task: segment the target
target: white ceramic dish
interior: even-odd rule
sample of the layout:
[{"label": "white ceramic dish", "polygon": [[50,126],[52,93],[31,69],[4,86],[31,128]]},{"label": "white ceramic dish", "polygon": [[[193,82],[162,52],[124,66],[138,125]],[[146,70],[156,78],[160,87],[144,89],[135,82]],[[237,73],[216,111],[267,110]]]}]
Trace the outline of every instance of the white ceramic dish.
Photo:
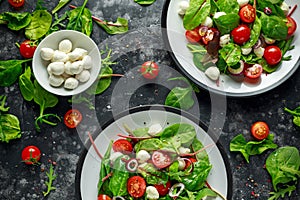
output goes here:
[{"label": "white ceramic dish", "polygon": [[[36,50],[33,57],[33,62],[32,66],[34,75],[39,84],[46,90],[54,94],[62,96],[69,96],[78,94],[84,91],[90,87],[96,80],[99,74],[101,67],[101,56],[98,47],[92,39],[84,34],[80,32],[71,30],[62,30],[50,34],[41,41]],[[59,42],[64,39],[69,39],[73,45],[73,49],[77,47],[82,48],[88,51],[88,55],[92,56],[92,62],[93,64],[90,70],[91,75],[89,80],[84,83],[80,83],[78,87],[72,90],[65,89],[63,86],[58,87],[54,87],[49,84],[47,68],[49,61],[45,61],[41,58],[40,54],[41,48],[46,47],[51,48],[57,51]]]},{"label": "white ceramic dish", "polygon": [[[193,64],[193,59],[192,54],[187,47],[187,41],[185,37],[185,30],[183,26],[182,19],[178,14],[179,2],[183,0],[167,0],[162,14],[162,27],[166,29],[163,32],[165,41],[173,59],[179,67],[190,79],[201,87],[213,92],[234,97],[243,97],[257,95],[268,91],[276,87],[281,84],[291,76],[296,71],[299,66],[299,55],[298,49],[300,46],[300,27],[296,31],[294,41],[295,48],[287,53],[285,56],[292,55],[292,60],[282,62],[282,65],[274,72],[267,75],[263,74],[260,81],[254,84],[244,82],[240,83],[235,81],[227,75],[221,74],[219,87],[214,81],[212,81],[201,71]],[[300,12],[296,11],[292,16],[296,21],[299,26]],[[292,7],[297,3],[299,8],[299,1],[297,2],[290,0],[286,0],[286,3]]]},{"label": "white ceramic dish", "polygon": [[[117,134],[121,132],[125,133],[123,126],[124,123],[133,129],[140,127],[148,126],[152,124],[159,123],[164,127],[176,123],[182,122],[192,124],[195,128],[197,133],[197,137],[205,146],[216,142],[207,132],[207,128],[200,122],[192,116],[180,110],[164,106],[144,106],[139,107],[133,108],[120,114],[103,127],[102,133],[97,136],[95,140],[95,143],[101,154],[104,154],[108,146],[110,140],[115,140],[118,138]],[[78,163],[76,175],[76,192],[79,198],[83,200],[97,200],[97,185],[99,176],[101,160],[99,158],[96,154],[94,148],[89,146],[88,150],[85,150],[81,156]],[[232,179],[227,157],[221,145],[217,141],[216,145],[206,150],[208,153],[210,161],[213,166],[207,181],[211,186],[213,188],[229,199],[231,199],[232,191]],[[219,196],[216,200],[222,200]]]}]

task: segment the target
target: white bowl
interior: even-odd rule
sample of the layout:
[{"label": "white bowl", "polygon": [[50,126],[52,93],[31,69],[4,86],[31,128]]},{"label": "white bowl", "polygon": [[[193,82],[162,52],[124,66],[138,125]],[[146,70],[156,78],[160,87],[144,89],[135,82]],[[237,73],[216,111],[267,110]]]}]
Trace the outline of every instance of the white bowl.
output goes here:
[{"label": "white bowl", "polygon": [[[71,30],[63,30],[52,33],[43,39],[39,44],[34,54],[33,59],[32,66],[34,75],[39,84],[47,91],[57,95],[64,96],[69,96],[78,94],[84,91],[90,87],[96,80],[99,74],[101,67],[101,55],[98,47],[92,39],[86,35],[80,32]],[[84,83],[79,83],[78,87],[72,90],[66,89],[62,86],[58,87],[54,87],[49,84],[49,75],[47,71],[47,66],[51,61],[46,61],[42,59],[40,53],[42,48],[48,47],[58,51],[58,43],[64,39],[68,39],[72,42],[73,46],[72,50],[75,48],[82,48],[88,51],[88,55],[90,55],[92,59],[92,67],[93,68],[89,69],[91,75],[89,80]]]}]

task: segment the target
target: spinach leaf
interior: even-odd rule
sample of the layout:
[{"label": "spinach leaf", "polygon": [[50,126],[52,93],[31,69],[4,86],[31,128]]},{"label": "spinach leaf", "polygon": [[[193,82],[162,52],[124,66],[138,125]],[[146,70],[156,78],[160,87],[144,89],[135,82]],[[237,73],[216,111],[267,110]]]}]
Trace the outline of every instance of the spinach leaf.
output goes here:
[{"label": "spinach leaf", "polygon": [[144,165],[142,165],[142,167],[138,169],[138,171],[145,179],[148,185],[149,184],[166,184],[168,180],[168,174],[162,171],[157,170],[157,168],[155,168],[153,164],[148,163]]},{"label": "spinach leaf", "polygon": [[89,36],[91,35],[93,27],[92,20],[92,16],[90,10],[86,8],[85,7],[88,1],[89,0],[85,0],[82,6],[76,8],[72,10],[68,13],[68,19],[69,21],[67,25],[66,29],[70,30],[74,30],[79,31]]},{"label": "spinach leaf", "polygon": [[286,24],[283,19],[277,16],[273,15],[269,16],[261,12],[261,16],[260,18],[262,26],[262,32],[266,37],[271,38],[277,40],[284,40],[287,38],[288,28]]},{"label": "spinach leaf", "polygon": [[220,55],[224,61],[225,61],[228,66],[233,66],[240,62],[241,56],[242,54],[241,49],[239,45],[233,43],[229,43],[221,49],[219,51]]},{"label": "spinach leaf", "polygon": [[111,192],[112,192],[113,196],[123,196],[128,194],[127,189],[127,181],[129,177],[129,174],[126,169],[124,160],[123,162],[122,160],[123,156],[121,156],[116,159],[113,166],[112,174],[113,174],[111,178],[110,177],[109,188]]},{"label": "spinach leaf", "polygon": [[211,197],[217,197],[218,195],[217,193],[212,190],[208,188],[205,188],[201,189],[198,193],[197,191],[197,196],[194,198],[198,200],[204,199],[203,198],[208,196]]},{"label": "spinach leaf", "polygon": [[101,194],[101,192],[105,191],[105,186],[107,189],[109,182],[108,184],[108,180],[104,181],[103,180],[111,171],[110,162],[110,158],[112,147],[112,142],[110,142],[105,154],[104,155],[101,161],[100,174],[99,174],[98,189],[98,194]]},{"label": "spinach leaf", "polygon": [[149,5],[153,4],[156,0],[135,0],[133,1],[141,5]]},{"label": "spinach leaf", "polygon": [[52,22],[52,16],[48,11],[44,10],[37,10],[32,13],[32,19],[30,23],[25,29],[25,35],[28,39],[32,40],[36,40],[43,37],[47,33],[51,26]]},{"label": "spinach leaf", "polygon": [[300,127],[300,106],[295,109],[293,110],[288,109],[290,108],[285,107],[284,110],[285,111],[293,116],[293,122],[295,125]]},{"label": "spinach leaf", "polygon": [[165,101],[165,105],[172,106],[178,108],[184,109],[186,110],[190,108],[194,105],[193,93],[191,92],[193,91],[191,87],[184,88],[180,87],[174,87],[167,96]]},{"label": "spinach leaf", "polygon": [[199,44],[194,44],[188,43],[187,46],[193,55],[193,62],[198,69],[202,71],[204,71],[209,67],[206,65],[204,65],[203,61],[207,54],[207,51],[204,46],[203,46]]},{"label": "spinach leaf", "polygon": [[267,7],[271,9],[272,11],[272,15],[274,15],[278,16],[282,18],[286,18],[286,17],[283,11],[280,6],[281,5],[283,1],[281,0],[280,1],[282,2],[280,2],[277,0],[257,0],[257,10],[262,11],[260,12],[264,12],[264,9]]},{"label": "spinach leaf", "polygon": [[5,113],[9,110],[9,107],[5,107],[6,97],[7,96],[1,95],[0,96],[0,141],[9,143],[8,142],[11,140],[16,139],[21,137],[21,132],[20,125],[18,117],[12,114]]},{"label": "spinach leaf", "polygon": [[230,13],[229,14],[223,15],[217,18],[213,18],[213,20],[221,34],[221,35],[228,34],[235,28],[239,25],[240,18],[238,14]]},{"label": "spinach leaf", "polygon": [[259,38],[261,30],[261,23],[260,19],[256,16],[256,18],[251,29],[251,33],[250,38],[242,47],[243,48],[250,48],[255,45]]},{"label": "spinach leaf", "polygon": [[58,11],[68,3],[72,0],[60,0],[56,6],[52,11],[52,14],[56,13]]},{"label": "spinach leaf", "polygon": [[22,64],[30,60],[32,59],[30,59],[28,60],[10,60],[0,61],[0,86],[9,86],[13,84],[18,78],[21,74],[23,69],[22,68]]},{"label": "spinach leaf", "polygon": [[249,141],[248,143],[242,134],[239,134],[231,140],[230,145],[230,151],[236,151],[242,153],[242,154],[248,163],[249,163],[249,157],[252,155],[256,155],[260,154],[269,149],[273,149],[277,148],[277,146],[274,142],[273,144],[274,136],[273,134],[269,134],[267,138],[261,141]]},{"label": "spinach leaf", "polygon": [[26,101],[31,101],[33,99],[34,95],[34,86],[31,80],[31,76],[32,74],[30,66],[26,67],[25,71],[21,76],[20,74],[19,81],[19,86],[21,93],[23,97]]},{"label": "spinach leaf", "polygon": [[135,152],[139,152],[141,150],[145,150],[149,152],[152,151],[158,150],[162,148],[163,147],[163,143],[160,139],[156,138],[149,138],[151,139],[143,140],[140,141],[134,146]]},{"label": "spinach leaf", "polygon": [[191,0],[188,8],[184,16],[183,21],[184,28],[187,30],[191,30],[195,28],[202,23],[205,19],[210,13],[210,9],[211,5],[210,4],[210,0],[204,1],[206,0]]},{"label": "spinach leaf", "polygon": [[[195,152],[205,147],[203,145],[197,138],[195,138],[192,143],[192,148],[193,152]],[[207,153],[206,151],[202,151],[196,154],[197,161],[198,160],[202,160],[206,162],[209,162],[209,158]]]},{"label": "spinach leaf", "polygon": [[132,131],[133,136],[138,137],[149,137],[148,130],[150,129],[147,127],[140,127],[142,128],[138,128]]},{"label": "spinach leaf", "polygon": [[102,93],[110,86],[111,82],[111,78],[113,77],[109,76],[106,75],[110,75],[113,74],[113,69],[108,66],[101,68],[100,73],[100,80],[98,82],[95,92],[95,94],[100,94]]},{"label": "spinach leaf", "polygon": [[94,21],[101,27],[107,32],[105,33],[112,34],[120,34],[124,33],[128,31],[128,20],[124,18],[118,17],[116,22],[109,22],[101,20],[97,18],[93,17]]},{"label": "spinach leaf", "polygon": [[237,1],[227,0],[218,0],[216,3],[219,9],[219,11],[224,12],[227,14],[231,13],[238,14],[239,10],[239,5]]},{"label": "spinach leaf", "polygon": [[17,13],[9,12],[5,12],[0,14],[0,24],[7,24],[7,27],[12,30],[16,31],[21,30],[21,29],[26,27],[31,21],[31,15],[29,12]]},{"label": "spinach leaf", "polygon": [[276,192],[280,189],[279,185],[283,185],[287,184],[291,182],[295,182],[300,176],[300,157],[298,149],[295,147],[289,146],[285,146],[279,148],[271,153],[268,157],[266,161],[266,168],[270,175],[272,179],[272,183],[273,187]]}]

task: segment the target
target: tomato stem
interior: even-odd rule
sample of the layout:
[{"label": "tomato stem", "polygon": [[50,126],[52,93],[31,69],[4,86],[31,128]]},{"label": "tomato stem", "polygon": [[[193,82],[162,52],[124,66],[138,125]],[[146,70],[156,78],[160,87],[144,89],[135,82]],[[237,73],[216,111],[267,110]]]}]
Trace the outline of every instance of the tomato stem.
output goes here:
[{"label": "tomato stem", "polygon": [[102,161],[103,157],[96,146],[96,144],[95,144],[93,139],[90,133],[88,131],[88,135],[89,139],[90,140],[93,147],[96,153]]},{"label": "tomato stem", "polygon": [[297,7],[297,4],[295,4],[290,12],[287,16],[288,17],[289,17],[293,14]]}]

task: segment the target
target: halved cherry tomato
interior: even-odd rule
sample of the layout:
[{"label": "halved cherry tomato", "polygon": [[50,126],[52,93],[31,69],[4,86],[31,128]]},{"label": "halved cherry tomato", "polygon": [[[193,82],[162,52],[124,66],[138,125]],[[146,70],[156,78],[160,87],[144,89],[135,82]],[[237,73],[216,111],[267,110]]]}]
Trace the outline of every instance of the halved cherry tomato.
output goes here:
[{"label": "halved cherry tomato", "polygon": [[15,8],[19,8],[23,6],[25,2],[25,0],[8,0],[9,4]]},{"label": "halved cherry tomato", "polygon": [[190,161],[185,161],[185,165],[186,163],[184,170],[188,168],[191,164],[197,162],[197,159],[190,157],[192,158],[186,158]]},{"label": "halved cherry tomato", "polygon": [[168,194],[171,187],[171,182],[169,181],[165,184],[155,184],[154,186],[157,190],[160,196],[164,196]]},{"label": "halved cherry tomato", "polygon": [[250,23],[254,22],[256,15],[256,11],[255,9],[252,5],[248,4],[244,6],[240,9],[239,14],[241,20],[246,23]]},{"label": "halved cherry tomato", "polygon": [[199,27],[194,28],[196,29],[190,30],[186,30],[185,35],[187,39],[190,43],[196,43],[200,41],[202,37],[201,36],[199,33]]},{"label": "halved cherry tomato", "polygon": [[22,161],[29,165],[37,164],[40,159],[41,155],[41,152],[39,148],[35,146],[32,145],[30,146],[25,147],[22,151],[21,158],[22,156]]},{"label": "halved cherry tomato", "polygon": [[133,147],[131,143],[128,140],[124,139],[119,139],[114,142],[112,147],[115,152],[120,152],[125,154],[129,154],[133,151]]},{"label": "halved cherry tomato", "polygon": [[234,42],[240,45],[244,44],[246,42],[250,39],[251,32],[250,28],[246,25],[242,24],[243,25],[240,25],[232,30],[231,33],[232,37]]},{"label": "halved cherry tomato", "polygon": [[155,62],[151,61],[146,61],[148,62],[143,63],[140,69],[141,74],[145,77],[143,78],[149,79],[153,79],[157,77],[159,72],[159,68],[157,64]]},{"label": "halved cherry tomato", "polygon": [[112,200],[109,196],[104,194],[100,194],[98,197],[98,200]]},{"label": "halved cherry tomato", "polygon": [[172,163],[171,157],[166,153],[161,151],[154,151],[152,155],[152,161],[155,166],[160,169],[164,168],[168,166]]},{"label": "halved cherry tomato", "polygon": [[290,36],[294,34],[297,28],[297,24],[293,18],[289,17],[287,17],[287,21],[286,25],[288,26],[288,36]]},{"label": "halved cherry tomato", "polygon": [[130,195],[135,198],[139,198],[143,196],[146,190],[146,182],[143,177],[137,176],[131,176],[127,181],[127,190]]},{"label": "halved cherry tomato", "polygon": [[265,49],[263,57],[265,58],[266,62],[270,65],[274,65],[278,64],[281,60],[282,56],[282,53],[279,47],[272,45],[271,46],[267,46]]},{"label": "halved cherry tomato", "polygon": [[76,109],[72,109],[68,110],[64,116],[64,124],[69,128],[74,128],[78,126],[78,125],[82,120],[82,115],[80,111]]},{"label": "halved cherry tomato", "polygon": [[27,59],[32,58],[37,47],[36,43],[32,41],[28,40],[23,41],[20,45],[20,48],[19,49],[20,53],[23,57]]},{"label": "halved cherry tomato", "polygon": [[261,65],[259,64],[255,64],[249,67],[244,70],[244,75],[248,78],[252,79],[256,79],[260,77],[263,71],[263,69]]},{"label": "halved cherry tomato", "polygon": [[268,137],[269,131],[269,127],[265,122],[259,121],[257,122],[255,122],[251,127],[251,133],[256,139],[261,140],[262,140]]}]

